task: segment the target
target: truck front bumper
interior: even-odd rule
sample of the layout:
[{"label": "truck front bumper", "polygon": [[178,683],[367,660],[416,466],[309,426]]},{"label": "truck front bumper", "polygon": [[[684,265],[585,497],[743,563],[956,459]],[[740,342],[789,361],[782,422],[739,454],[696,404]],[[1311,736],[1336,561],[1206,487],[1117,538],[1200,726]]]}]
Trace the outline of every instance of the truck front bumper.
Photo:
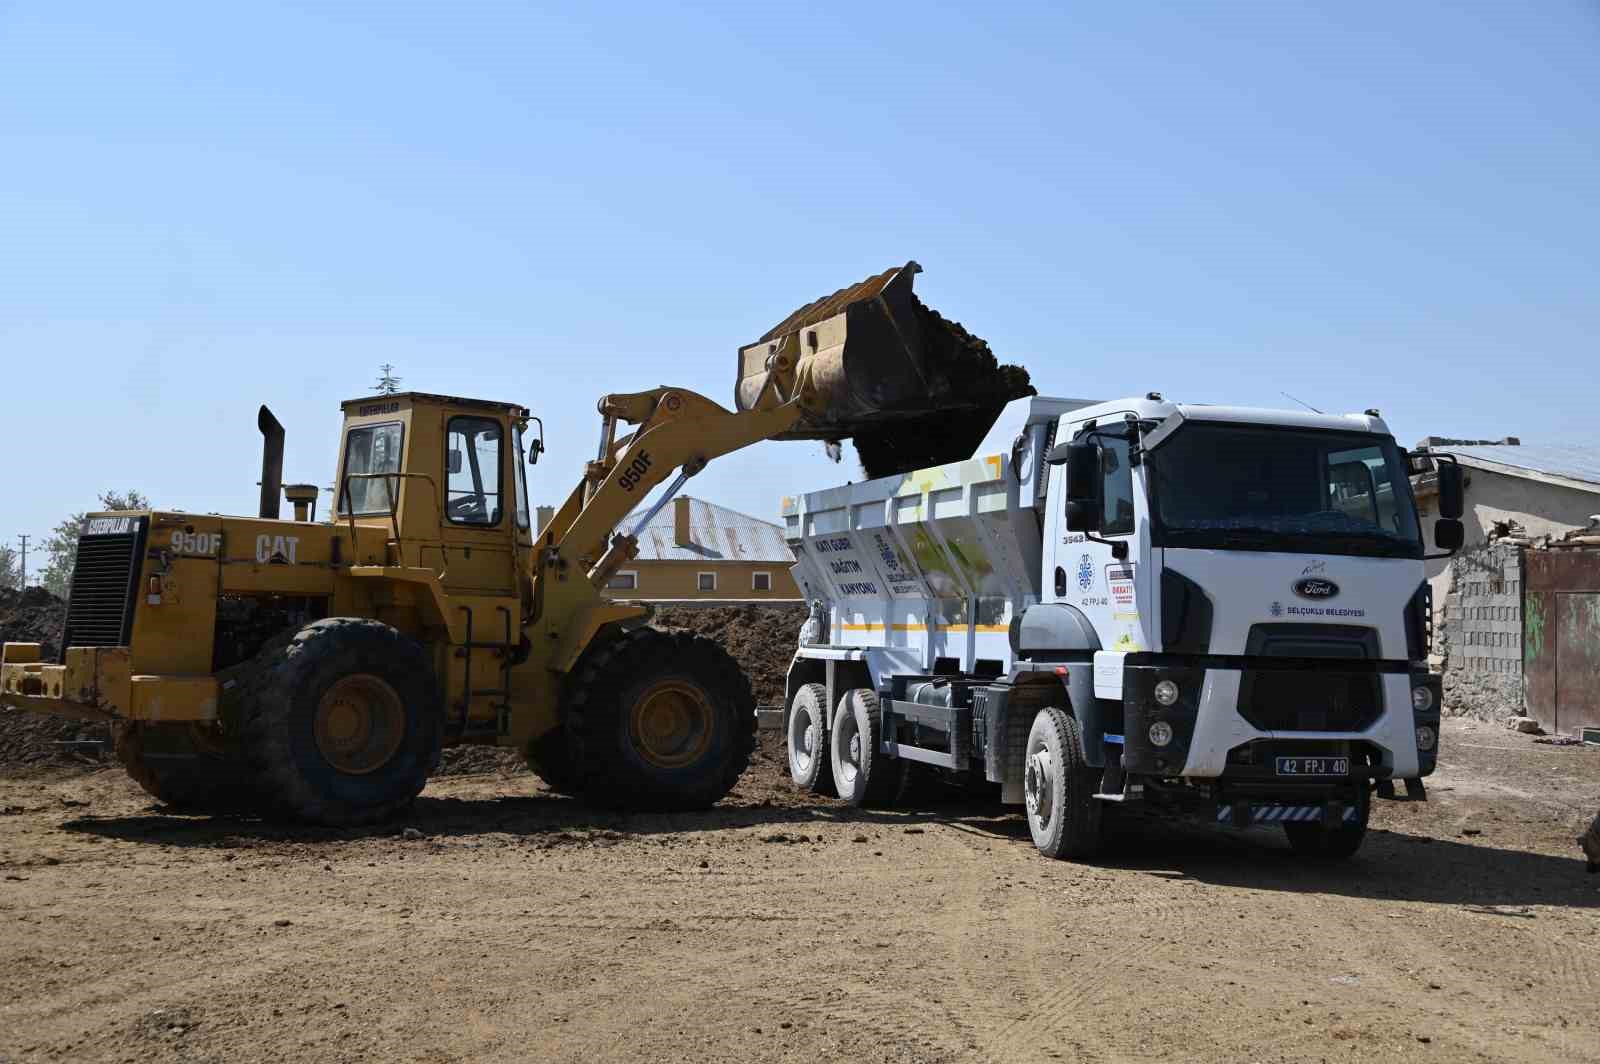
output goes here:
[{"label": "truck front bumper", "polygon": [[0,657],[0,710],[52,715],[99,721],[185,722],[214,721],[218,715],[218,682],[214,676],[133,674],[129,647],[68,647],[62,664],[43,663],[40,643],[6,643]]},{"label": "truck front bumper", "polygon": [[[1170,777],[1255,780],[1274,775],[1276,755],[1333,756],[1350,753],[1350,780],[1421,778],[1432,773],[1436,760],[1439,720],[1439,680],[1433,676],[1392,672],[1365,677],[1377,685],[1375,710],[1361,726],[1343,731],[1258,727],[1241,710],[1242,670],[1168,665],[1129,665],[1123,673],[1124,767],[1126,772]],[[1163,706],[1155,697],[1155,686],[1170,679],[1180,691],[1177,702]],[[1412,687],[1428,687],[1432,696],[1427,710],[1415,709]],[[1308,685],[1338,682],[1342,674],[1308,672],[1304,678]],[[1161,746],[1153,741],[1152,728],[1160,722],[1155,734],[1171,737]],[[1429,745],[1423,750],[1418,738],[1426,733]],[[1359,756],[1369,750],[1374,757]]]}]

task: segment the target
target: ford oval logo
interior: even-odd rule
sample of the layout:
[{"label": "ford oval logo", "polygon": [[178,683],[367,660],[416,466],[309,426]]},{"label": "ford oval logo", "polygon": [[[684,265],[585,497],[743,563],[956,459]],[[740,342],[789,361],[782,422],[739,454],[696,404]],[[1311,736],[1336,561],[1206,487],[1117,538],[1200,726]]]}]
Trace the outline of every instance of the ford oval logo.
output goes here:
[{"label": "ford oval logo", "polygon": [[1294,593],[1302,598],[1318,600],[1331,599],[1339,594],[1339,586],[1331,580],[1320,578],[1306,578],[1296,581],[1292,586]]}]

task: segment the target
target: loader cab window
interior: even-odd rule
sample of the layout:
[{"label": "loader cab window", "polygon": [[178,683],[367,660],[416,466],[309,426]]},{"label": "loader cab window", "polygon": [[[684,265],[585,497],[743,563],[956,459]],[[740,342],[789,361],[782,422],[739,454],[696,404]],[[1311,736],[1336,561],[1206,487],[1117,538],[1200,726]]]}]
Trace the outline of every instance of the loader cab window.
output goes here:
[{"label": "loader cab window", "polygon": [[400,468],[403,427],[399,422],[354,427],[348,432],[343,468],[346,479],[340,490],[339,513],[347,515],[389,514],[393,509],[399,486],[399,478],[374,478],[369,474],[396,473]]},{"label": "loader cab window", "polygon": [[522,530],[527,530],[531,527],[526,482],[523,434],[519,426],[514,434],[515,454],[514,468],[515,510],[517,527]]},{"label": "loader cab window", "polygon": [[447,485],[446,514],[450,521],[459,524],[489,526],[498,524],[502,516],[502,427],[498,421],[487,418],[465,416],[450,418],[446,435]]}]

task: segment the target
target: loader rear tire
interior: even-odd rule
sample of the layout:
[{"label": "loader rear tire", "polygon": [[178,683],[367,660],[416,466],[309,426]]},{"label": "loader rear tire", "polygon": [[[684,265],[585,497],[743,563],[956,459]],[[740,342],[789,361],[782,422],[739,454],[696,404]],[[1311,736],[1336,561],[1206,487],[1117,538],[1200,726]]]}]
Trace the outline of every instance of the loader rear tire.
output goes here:
[{"label": "loader rear tire", "polygon": [[791,703],[785,724],[786,750],[791,776],[797,788],[805,793],[833,795],[834,791],[830,755],[826,740],[829,711],[826,686],[818,683],[808,683],[800,687]]},{"label": "loader rear tire", "polygon": [[583,787],[582,775],[572,753],[565,728],[557,727],[528,743],[524,750],[524,759],[528,767],[553,793],[565,795],[580,795]]},{"label": "loader rear tire", "polygon": [[[188,811],[230,811],[251,808],[256,796],[247,767],[241,758],[216,750],[211,743],[199,742],[189,727],[180,725],[160,726],[127,721],[116,726],[114,737],[114,753],[128,774],[145,792],[171,808]],[[221,746],[220,734],[215,745]]]},{"label": "loader rear tire", "polygon": [[882,710],[876,693],[870,689],[860,688],[847,691],[840,699],[834,718],[829,740],[833,776],[839,797],[854,806],[886,807],[892,805],[900,790],[908,762],[882,753],[879,747],[882,737]]},{"label": "loader rear tire", "polygon": [[747,767],[755,742],[754,700],[747,676],[720,645],[694,633],[638,628],[593,649],[580,666],[564,715],[582,777],[584,801],[600,807],[660,811],[705,809],[725,796]]},{"label": "loader rear tire", "polygon": [[243,706],[241,725],[244,751],[274,811],[297,821],[338,826],[376,823],[409,806],[439,763],[443,714],[439,691],[427,653],[418,642],[380,621],[361,618],[328,618],[303,627],[286,643],[269,646],[259,682]]}]

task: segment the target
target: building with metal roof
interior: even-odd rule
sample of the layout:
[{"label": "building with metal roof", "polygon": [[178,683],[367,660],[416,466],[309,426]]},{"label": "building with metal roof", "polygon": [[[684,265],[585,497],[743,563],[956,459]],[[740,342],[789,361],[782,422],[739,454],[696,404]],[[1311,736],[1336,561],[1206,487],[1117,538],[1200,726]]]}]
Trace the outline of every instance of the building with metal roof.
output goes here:
[{"label": "building with metal roof", "polygon": [[[1484,441],[1431,436],[1419,442],[1419,451],[1454,455],[1464,471],[1465,541],[1457,560],[1464,563],[1476,558],[1490,540],[1531,544],[1560,537],[1589,526],[1594,515],[1600,515],[1600,444],[1527,444],[1515,437]],[[1430,468],[1412,478],[1428,550],[1434,552],[1433,525],[1437,512],[1437,478]],[[1462,568],[1448,560],[1432,560],[1428,564],[1436,627],[1449,621],[1445,614],[1455,572]],[[1505,594],[1520,596],[1520,588],[1512,587]],[[1478,619],[1456,617],[1455,623]],[[1433,460],[1423,459],[1424,468],[1433,464]]]},{"label": "building with metal roof", "polygon": [[[606,592],[613,598],[655,602],[799,601],[800,595],[790,571],[794,561],[781,526],[697,498],[678,496],[638,532],[639,554],[613,577]],[[620,526],[631,531],[635,518],[630,516]]]}]

